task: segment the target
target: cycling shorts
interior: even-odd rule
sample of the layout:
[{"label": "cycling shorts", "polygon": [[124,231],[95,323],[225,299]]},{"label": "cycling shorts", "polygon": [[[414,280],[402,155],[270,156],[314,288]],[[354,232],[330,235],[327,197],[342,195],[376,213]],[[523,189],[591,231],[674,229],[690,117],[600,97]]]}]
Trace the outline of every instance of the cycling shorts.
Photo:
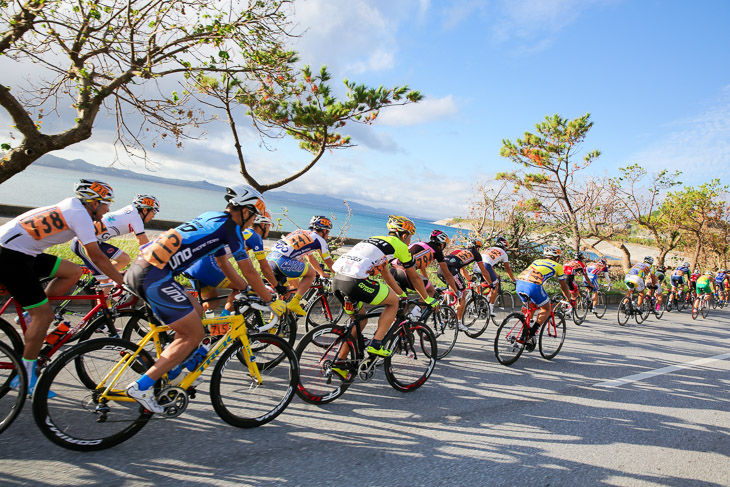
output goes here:
[{"label": "cycling shorts", "polygon": [[217,262],[214,256],[210,255],[205,257],[200,261],[194,265],[194,273],[189,269],[183,274],[188,278],[197,282],[202,290],[208,288],[227,288],[230,284],[230,280],[224,274]]},{"label": "cycling shorts", "polygon": [[[83,263],[91,272],[94,277],[98,280],[108,279],[108,277],[95,265],[86,252],[83,246],[78,239],[73,239],[70,245],[72,251],[81,259]],[[117,259],[120,255],[124,253],[122,250],[106,242],[98,242],[99,247],[108,259]]]},{"label": "cycling shorts", "polygon": [[60,257],[42,253],[35,256],[31,256],[18,251],[0,247],[0,286],[4,287],[9,294],[13,296],[23,309],[31,309],[47,303],[48,299],[39,279],[54,276],[62,260]]},{"label": "cycling shorts", "polygon": [[696,286],[696,291],[698,295],[703,294],[712,294],[712,291],[710,286],[709,283],[708,284],[704,284],[704,285],[700,284]]},{"label": "cycling shorts", "polygon": [[643,279],[637,275],[626,275],[624,282],[629,289],[635,290],[638,292],[643,292],[645,288],[645,283]]},{"label": "cycling shorts", "polygon": [[266,259],[273,272],[278,284],[284,285],[289,278],[295,279],[303,277],[307,273],[308,267],[308,263],[300,260],[288,258],[277,252],[271,252]]},{"label": "cycling shorts", "polygon": [[495,282],[498,278],[498,277],[491,264],[486,262],[482,263],[484,264],[485,269],[489,275],[490,278],[492,282]]},{"label": "cycling shorts", "polygon": [[588,280],[593,287],[593,291],[597,291],[599,289],[598,278],[597,274],[589,273],[587,273],[586,276]]},{"label": "cycling shorts", "polygon": [[568,289],[572,292],[578,292],[579,290],[577,285],[575,282],[575,275],[573,274],[568,274],[566,277],[566,283],[568,287]]},{"label": "cycling shorts", "polygon": [[525,306],[528,302],[523,298],[523,294],[528,296],[533,303],[539,307],[545,306],[550,301],[549,297],[544,289],[541,285],[517,279],[516,284],[516,291]]},{"label": "cycling shorts", "polygon": [[174,279],[171,271],[167,269],[160,269],[150,264],[138,257],[124,275],[124,283],[148,303],[156,316],[165,324],[169,325],[183,318],[195,310],[184,288]]},{"label": "cycling shorts", "polygon": [[[402,290],[415,290],[415,288],[412,284],[404,268],[400,267],[391,267],[390,273],[394,278]],[[433,288],[433,286],[429,280],[418,274],[422,281],[427,291],[429,288]]]},{"label": "cycling shorts", "polygon": [[354,303],[363,302],[368,304],[377,305],[383,302],[388,296],[390,289],[386,284],[369,278],[361,279],[336,274],[333,280],[333,289],[341,298],[345,298]]},{"label": "cycling shorts", "polygon": [[672,286],[675,287],[684,285],[684,280],[683,276],[673,275],[670,278]]},{"label": "cycling shorts", "polygon": [[[463,277],[457,268],[448,265],[448,270],[452,275],[455,281],[456,287],[459,292],[463,292],[466,288],[466,284]],[[437,277],[446,284],[447,282],[440,266],[437,269]]]}]

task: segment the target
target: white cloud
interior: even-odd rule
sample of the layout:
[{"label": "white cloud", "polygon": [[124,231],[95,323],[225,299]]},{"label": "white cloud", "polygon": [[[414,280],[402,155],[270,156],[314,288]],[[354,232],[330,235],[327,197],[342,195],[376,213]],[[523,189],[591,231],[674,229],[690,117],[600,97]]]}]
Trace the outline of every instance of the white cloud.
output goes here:
[{"label": "white cloud", "polygon": [[414,125],[427,123],[453,116],[459,111],[456,101],[451,94],[441,98],[425,98],[420,102],[403,106],[389,108],[382,111],[376,122],[382,125]]}]

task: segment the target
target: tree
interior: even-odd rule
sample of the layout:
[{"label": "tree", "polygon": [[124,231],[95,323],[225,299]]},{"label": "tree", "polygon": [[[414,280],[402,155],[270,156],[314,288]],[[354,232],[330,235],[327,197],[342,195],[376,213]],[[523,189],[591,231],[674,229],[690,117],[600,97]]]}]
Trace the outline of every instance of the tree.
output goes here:
[{"label": "tree", "polygon": [[499,155],[536,172],[524,174],[515,172],[502,174],[501,177],[529,190],[541,205],[541,212],[559,224],[568,226],[572,233],[574,251],[580,250],[581,232],[579,216],[586,203],[579,193],[573,189],[575,172],[588,167],[601,153],[597,150],[589,152],[577,161],[578,153],[587,134],[593,125],[589,113],[572,121],[557,115],[547,116],[543,122],[536,124],[537,134],[526,132],[523,139],[517,139],[516,144],[505,138]]},{"label": "tree", "polygon": [[[242,175],[250,185],[262,192],[279,187],[303,175],[313,167],[327,149],[351,147],[350,138],[336,132],[350,122],[372,124],[381,109],[387,106],[401,105],[422,100],[420,92],[410,90],[407,86],[397,86],[391,89],[369,87],[345,80],[346,100],[340,101],[332,95],[328,82],[331,77],[324,66],[316,76],[306,65],[298,78],[288,73],[273,77],[267,74],[258,78],[255,84],[224,73],[218,77],[204,75],[198,76],[197,89],[211,100],[203,102],[224,112],[235,141],[235,146]],[[241,105],[247,107],[247,112],[262,136],[274,138],[289,136],[299,141],[301,148],[313,154],[311,161],[294,174],[272,183],[262,184],[250,172],[245,161],[236,122],[236,114],[241,111]]]}]

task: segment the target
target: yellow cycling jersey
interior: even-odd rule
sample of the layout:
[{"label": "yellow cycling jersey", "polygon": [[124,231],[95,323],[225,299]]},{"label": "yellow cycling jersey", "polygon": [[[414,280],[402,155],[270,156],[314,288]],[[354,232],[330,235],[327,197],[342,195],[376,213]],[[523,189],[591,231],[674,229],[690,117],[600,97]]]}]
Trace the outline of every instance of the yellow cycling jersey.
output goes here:
[{"label": "yellow cycling jersey", "polygon": [[649,276],[654,275],[654,270],[653,266],[643,262],[639,262],[632,267],[627,275],[635,275],[645,280]]},{"label": "yellow cycling jersey", "polygon": [[710,277],[704,275],[700,277],[699,277],[696,282],[697,286],[703,287],[705,286],[709,287],[710,285]]},{"label": "yellow cycling jersey", "polygon": [[516,279],[540,285],[553,276],[557,276],[558,280],[562,280],[566,277],[564,273],[562,265],[550,259],[538,259],[525,269]]}]

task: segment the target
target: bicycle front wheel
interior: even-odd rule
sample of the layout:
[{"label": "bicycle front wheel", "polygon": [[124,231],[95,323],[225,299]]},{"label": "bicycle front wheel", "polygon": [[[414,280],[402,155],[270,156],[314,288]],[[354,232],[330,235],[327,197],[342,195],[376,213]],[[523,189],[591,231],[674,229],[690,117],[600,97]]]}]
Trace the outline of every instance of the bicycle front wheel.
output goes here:
[{"label": "bicycle front wheel", "polygon": [[629,297],[624,297],[619,304],[617,316],[618,324],[621,326],[625,326],[629,319],[632,313],[632,306],[631,301]]},{"label": "bicycle front wheel", "polygon": [[603,291],[599,291],[598,294],[597,304],[594,307],[594,314],[598,319],[602,319],[605,314],[607,310],[607,302],[606,295]]},{"label": "bicycle front wheel", "polygon": [[490,318],[488,301],[482,295],[475,295],[467,301],[465,305],[465,309],[463,319],[465,326],[469,328],[468,331],[463,332],[471,338],[476,338],[482,335],[487,328]]},{"label": "bicycle front wheel", "polygon": [[494,350],[495,356],[500,363],[504,365],[510,365],[516,361],[524,351],[525,345],[524,335],[526,334],[526,324],[524,315],[521,313],[512,313],[506,317],[500,326],[495,337],[494,344]]},{"label": "bicycle front wheel", "polygon": [[[299,381],[297,385],[296,394],[304,401],[313,404],[325,404],[333,401],[342,395],[349,387],[356,377],[358,364],[354,343],[350,336],[345,336],[348,328],[335,325],[324,325],[311,330],[303,336],[298,345],[295,352],[299,362]],[[339,357],[342,350],[342,358]]]},{"label": "bicycle front wheel", "polygon": [[429,320],[429,324],[436,339],[438,350],[437,360],[445,357],[451,352],[454,347],[458,337],[458,321],[455,310],[447,306],[440,306],[439,309],[432,314]]},{"label": "bicycle front wheel", "polygon": [[555,323],[552,319],[548,319],[539,330],[539,349],[541,354],[545,359],[550,360],[556,356],[561,349],[565,339],[566,327],[565,318],[555,316]]},{"label": "bicycle front wheel", "polygon": [[494,325],[499,326],[508,315],[514,311],[514,296],[506,291],[501,291],[497,296],[495,302],[492,306],[492,314],[491,318]]},{"label": "bicycle front wheel", "polygon": [[[43,434],[54,443],[68,449],[80,451],[92,451],[105,449],[116,445],[130,438],[144,426],[152,415],[125,394],[124,388],[140,376],[135,367],[125,367],[115,384],[110,384],[110,372],[116,364],[135,352],[138,347],[133,343],[122,339],[100,338],[82,342],[63,353],[48,366],[38,381],[33,396],[33,413],[35,421]],[[153,362],[152,357],[142,349],[135,363],[146,370]],[[103,390],[112,385],[110,397],[101,398]],[[49,390],[53,393],[53,397],[49,398]]]},{"label": "bicycle front wheel", "polygon": [[655,302],[653,306],[654,308],[654,313],[657,319],[661,319],[662,318],[664,313],[666,300],[664,296],[662,296],[662,300],[661,304],[659,304]]},{"label": "bicycle front wheel", "polygon": [[318,295],[314,300],[308,303],[306,313],[305,326],[307,331],[318,326],[330,324],[329,325],[336,324],[342,316],[344,311],[343,304],[335,294],[331,293],[324,293]]},{"label": "bicycle front wheel", "polygon": [[21,411],[27,396],[27,377],[25,367],[22,362],[20,357],[11,347],[0,341],[0,433],[6,430],[12,423]]},{"label": "bicycle front wheel", "polygon": [[385,340],[385,347],[391,351],[392,355],[384,359],[384,370],[387,380],[394,389],[400,392],[411,392],[419,388],[427,381],[434,369],[438,352],[437,343],[432,331],[427,327],[418,322],[408,322],[392,328]]},{"label": "bicycle front wheel", "polygon": [[242,342],[239,340],[225,351],[216,364],[212,374],[210,385],[210,398],[215,411],[227,424],[242,428],[252,428],[268,423],[284,411],[293,398],[298,380],[298,363],[294,352],[285,340],[269,333],[260,333],[249,336],[249,341],[267,346],[254,353],[253,361],[257,364],[261,379],[260,384],[251,374],[246,364],[237,356],[244,353]]}]

